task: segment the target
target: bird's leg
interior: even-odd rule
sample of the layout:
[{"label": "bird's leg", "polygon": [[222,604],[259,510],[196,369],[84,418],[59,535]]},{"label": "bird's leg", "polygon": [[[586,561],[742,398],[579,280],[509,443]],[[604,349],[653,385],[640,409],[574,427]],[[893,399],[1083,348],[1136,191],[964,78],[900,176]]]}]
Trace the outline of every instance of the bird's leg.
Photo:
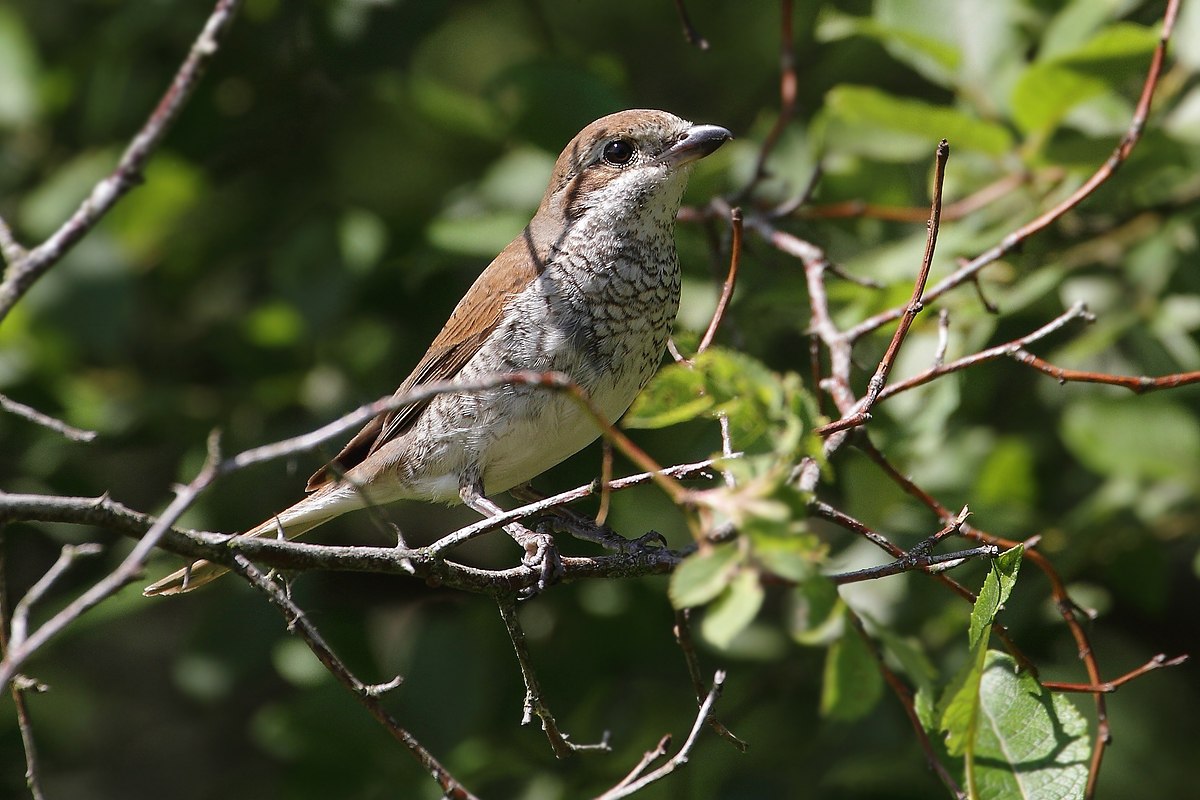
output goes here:
[{"label": "bird's leg", "polygon": [[[527,566],[538,570],[539,576],[535,592],[543,591],[547,586],[561,578],[563,571],[561,558],[551,535],[545,532],[535,532],[516,522],[504,525],[504,530],[524,549],[525,555],[521,562]],[[501,514],[504,510],[484,496],[481,482],[477,479],[466,483],[459,490],[460,496],[464,504],[486,517],[493,517]]]},{"label": "bird's leg", "polygon": [[[666,548],[667,542],[663,535],[655,531],[651,531],[644,535],[635,539],[629,539],[621,535],[606,525],[602,525],[586,515],[564,506],[547,510],[552,516],[552,523],[556,530],[570,534],[582,540],[596,543],[609,550],[621,553],[638,553],[653,543]],[[522,502],[534,502],[545,499],[547,496],[527,484],[510,489],[510,494]]]}]

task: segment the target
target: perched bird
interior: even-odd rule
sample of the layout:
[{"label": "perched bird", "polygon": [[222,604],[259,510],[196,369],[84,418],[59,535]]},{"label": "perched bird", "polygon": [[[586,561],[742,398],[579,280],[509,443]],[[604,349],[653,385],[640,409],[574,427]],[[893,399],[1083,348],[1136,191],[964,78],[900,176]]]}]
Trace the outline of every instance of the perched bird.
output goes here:
[{"label": "perched bird", "polygon": [[[603,117],[580,131],[557,159],[548,188],[532,221],[489,265],[470,288],[396,395],[433,381],[477,381],[492,373],[561,371],[581,387],[606,419],[619,419],[659,366],[679,304],[680,276],[673,227],[692,166],[732,137],[727,129],[713,125],[696,125],[661,110],[630,110]],[[501,512],[486,496],[524,483],[596,440],[602,431],[580,406],[565,394],[533,386],[512,384],[477,392],[450,393],[379,416],[366,425],[331,462],[308,480],[309,496],[244,534],[298,536],[348,511],[401,499],[465,503],[487,517]],[[227,571],[219,565],[200,560],[145,589],[145,595],[174,594],[193,589]],[[527,550],[526,563],[545,565],[549,537],[514,525],[506,528]]]}]

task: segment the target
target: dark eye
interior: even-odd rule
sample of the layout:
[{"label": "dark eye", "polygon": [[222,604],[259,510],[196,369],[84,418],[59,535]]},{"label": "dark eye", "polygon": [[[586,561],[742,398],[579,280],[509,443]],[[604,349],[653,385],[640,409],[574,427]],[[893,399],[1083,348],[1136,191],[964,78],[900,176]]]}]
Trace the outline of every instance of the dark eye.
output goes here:
[{"label": "dark eye", "polygon": [[614,139],[605,145],[603,152],[603,157],[605,161],[612,165],[621,166],[627,164],[631,159],[634,153],[634,146],[628,141],[624,139]]}]

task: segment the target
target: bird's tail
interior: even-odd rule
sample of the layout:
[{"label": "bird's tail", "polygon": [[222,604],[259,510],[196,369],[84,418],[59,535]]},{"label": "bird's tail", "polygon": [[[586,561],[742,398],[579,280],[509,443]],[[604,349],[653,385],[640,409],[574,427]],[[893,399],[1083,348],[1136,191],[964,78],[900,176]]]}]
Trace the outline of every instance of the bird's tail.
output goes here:
[{"label": "bird's tail", "polygon": [[[326,486],[272,518],[247,531],[241,536],[281,536],[293,539],[346,512],[366,506],[366,501],[358,488],[346,482],[340,482]],[[144,596],[172,595],[188,592],[211,581],[230,570],[226,567],[204,560],[199,560],[143,589]]]}]

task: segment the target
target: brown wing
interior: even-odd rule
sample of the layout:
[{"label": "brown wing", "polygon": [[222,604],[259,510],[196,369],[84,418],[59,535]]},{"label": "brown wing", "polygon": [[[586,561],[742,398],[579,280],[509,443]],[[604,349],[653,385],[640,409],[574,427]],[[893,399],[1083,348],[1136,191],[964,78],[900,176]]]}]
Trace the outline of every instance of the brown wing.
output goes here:
[{"label": "brown wing", "polygon": [[[483,342],[499,323],[503,311],[510,298],[522,291],[541,269],[541,261],[533,244],[532,224],[496,257],[478,278],[455,308],[447,322],[414,369],[396,391],[397,397],[425,383],[453,379],[480,348]],[[321,468],[308,480],[307,491],[313,491],[361,463],[382,446],[410,429],[430,402],[424,401],[376,417],[361,430],[327,466]]]}]

